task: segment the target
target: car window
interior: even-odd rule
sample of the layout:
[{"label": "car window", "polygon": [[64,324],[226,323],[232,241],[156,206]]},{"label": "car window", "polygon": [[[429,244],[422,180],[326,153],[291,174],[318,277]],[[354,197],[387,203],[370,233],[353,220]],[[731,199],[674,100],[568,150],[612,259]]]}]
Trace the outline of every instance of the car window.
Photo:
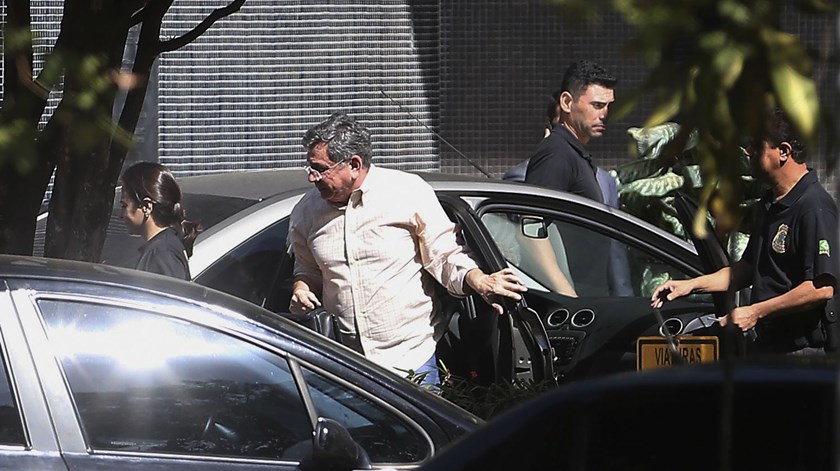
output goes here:
[{"label": "car window", "polygon": [[353,438],[367,453],[372,462],[396,464],[417,463],[431,456],[430,443],[413,427],[382,406],[357,392],[342,386],[306,368],[301,368],[318,416],[336,420],[345,427]]},{"label": "car window", "polygon": [[5,445],[26,445],[20,411],[11,385],[10,378],[6,365],[5,357],[0,349],[0,360],[2,364],[0,368],[0,444]]},{"label": "car window", "polygon": [[482,220],[508,263],[521,271],[530,288],[563,293],[566,281],[578,296],[628,296],[649,297],[657,286],[668,279],[685,279],[690,278],[684,271],[644,250],[580,225],[558,220],[548,219],[536,214],[512,212],[489,212],[482,215]]},{"label": "car window", "polygon": [[286,359],[245,341],[202,326],[153,313],[116,306],[58,300],[41,299],[38,303],[48,330],[48,336],[61,364],[89,445],[94,450],[104,450],[300,460],[311,445],[312,427]]},{"label": "car window", "polygon": [[285,253],[289,219],[284,218],[258,233],[215,262],[212,266],[196,277],[195,281],[203,285],[228,293],[256,304],[262,305],[277,274],[281,258]]}]

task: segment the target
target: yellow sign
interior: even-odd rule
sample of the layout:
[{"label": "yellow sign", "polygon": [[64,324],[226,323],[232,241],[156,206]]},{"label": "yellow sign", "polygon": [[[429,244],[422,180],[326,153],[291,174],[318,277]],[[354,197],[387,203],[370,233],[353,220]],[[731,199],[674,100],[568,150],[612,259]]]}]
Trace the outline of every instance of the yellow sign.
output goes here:
[{"label": "yellow sign", "polygon": [[[719,356],[718,338],[714,336],[687,336],[675,338],[677,354],[682,358],[682,364],[705,363],[717,361]],[[637,370],[646,370],[670,366],[676,363],[665,338],[658,336],[646,336],[637,338]]]}]

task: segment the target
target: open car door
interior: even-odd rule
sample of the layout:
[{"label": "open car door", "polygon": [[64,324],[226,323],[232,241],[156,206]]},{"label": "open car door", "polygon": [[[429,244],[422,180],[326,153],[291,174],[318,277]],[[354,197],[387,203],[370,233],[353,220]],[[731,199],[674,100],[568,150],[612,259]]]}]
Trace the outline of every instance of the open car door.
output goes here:
[{"label": "open car door", "polygon": [[[494,366],[494,382],[520,380],[531,380],[537,383],[544,381],[554,381],[553,360],[554,354],[543,322],[534,310],[528,307],[524,297],[520,301],[504,300],[505,313],[499,317],[478,296],[472,296],[470,303],[475,310],[470,319],[460,319],[459,328],[470,322],[481,324],[480,315],[485,317],[484,322],[488,322],[487,313],[494,318],[488,319],[494,328],[476,329],[485,332],[486,338],[472,338],[473,348],[491,347]],[[449,195],[439,195],[440,202],[450,216],[460,227],[466,243],[470,247],[483,270],[488,273],[495,272],[507,267],[507,263],[483,225],[479,223],[476,214],[469,205],[459,198]]]}]

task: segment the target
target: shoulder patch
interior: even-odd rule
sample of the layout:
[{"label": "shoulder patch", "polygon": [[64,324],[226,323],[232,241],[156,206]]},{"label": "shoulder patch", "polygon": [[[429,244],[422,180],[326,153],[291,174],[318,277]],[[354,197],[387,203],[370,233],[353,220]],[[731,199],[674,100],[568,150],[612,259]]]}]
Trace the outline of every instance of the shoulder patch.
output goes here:
[{"label": "shoulder patch", "polygon": [[818,254],[821,255],[826,255],[830,257],[830,250],[829,241],[825,239],[821,239],[820,241],[819,239],[818,250],[819,248]]}]

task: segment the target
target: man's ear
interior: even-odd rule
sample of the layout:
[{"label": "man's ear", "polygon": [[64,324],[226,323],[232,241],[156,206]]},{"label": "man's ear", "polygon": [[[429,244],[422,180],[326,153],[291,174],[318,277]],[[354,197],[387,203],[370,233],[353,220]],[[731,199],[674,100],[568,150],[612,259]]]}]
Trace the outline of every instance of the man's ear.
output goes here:
[{"label": "man's ear", "polygon": [[558,103],[561,111],[566,113],[570,113],[572,104],[575,100],[571,93],[568,91],[563,91],[560,96]]},{"label": "man's ear", "polygon": [[779,145],[778,149],[779,147],[780,160],[783,162],[787,160],[792,157],[792,146],[787,142],[782,141]]},{"label": "man's ear", "polygon": [[361,169],[363,165],[363,161],[361,157],[357,155],[353,155],[348,161],[348,165],[350,166],[352,170],[357,170]]}]

